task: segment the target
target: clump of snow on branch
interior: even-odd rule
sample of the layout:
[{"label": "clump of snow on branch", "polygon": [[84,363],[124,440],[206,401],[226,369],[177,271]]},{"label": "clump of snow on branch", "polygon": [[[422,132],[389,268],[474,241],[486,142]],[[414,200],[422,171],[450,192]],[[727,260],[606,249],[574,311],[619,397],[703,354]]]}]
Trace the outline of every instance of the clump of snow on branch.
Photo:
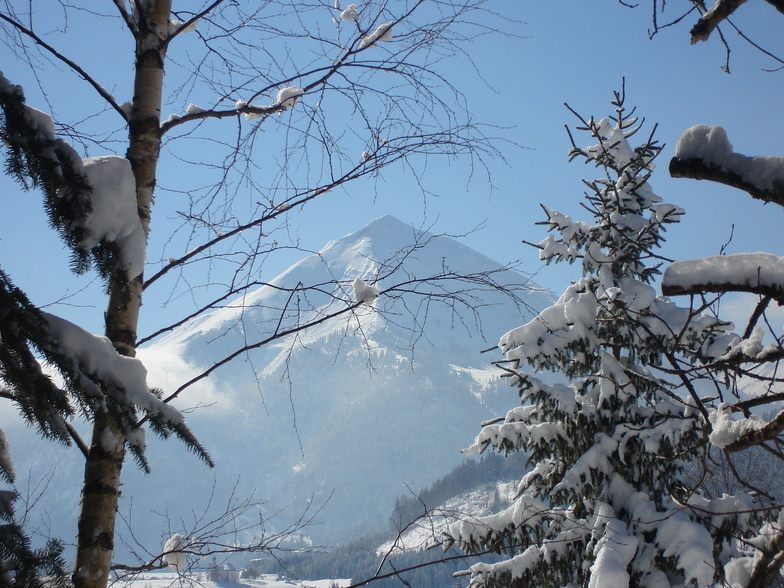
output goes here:
[{"label": "clump of snow on branch", "polygon": [[393,37],[392,28],[394,24],[394,21],[390,21],[382,24],[377,27],[376,30],[368,35],[362,37],[360,44],[360,48],[365,48],[375,44],[380,41],[391,41]]},{"label": "clump of snow on branch", "polygon": [[678,559],[678,565],[683,571],[685,580],[684,585],[694,585],[700,587],[706,587],[713,586],[714,573],[713,558],[713,540],[706,528],[696,523],[683,511],[674,511],[658,525],[657,536],[657,544],[663,548],[663,558],[674,557]]},{"label": "clump of snow on branch", "polygon": [[735,153],[724,128],[717,126],[697,125],[686,130],[679,139],[676,148],[675,156],[680,159],[697,159],[706,164],[715,166],[720,169],[737,175],[745,182],[763,190],[781,189],[784,185],[784,158],[778,157],[747,156],[739,153]]},{"label": "clump of snow on branch", "polygon": [[186,569],[187,561],[187,554],[183,551],[186,545],[186,538],[178,533],[171,536],[166,542],[163,547],[163,562],[168,565],[171,570],[175,572],[181,572]]},{"label": "clump of snow on branch", "polygon": [[[341,20],[346,21],[357,21],[359,16],[358,11],[357,5],[352,3],[347,6],[341,13],[340,16]],[[339,3],[335,8],[339,9]]]},{"label": "clump of snow on branch", "polygon": [[[162,415],[169,423],[184,424],[184,418],[178,410],[161,400],[151,392],[147,384],[147,371],[140,360],[119,354],[107,337],[95,335],[64,319],[48,313],[44,313],[51,335],[64,354],[74,362],[76,372],[87,373],[101,381],[123,391],[126,401],[155,415]],[[99,399],[104,393],[95,385],[91,392]],[[89,384],[85,381],[81,383],[89,388]]]},{"label": "clump of snow on branch", "polygon": [[[274,101],[268,106],[260,107],[262,110],[258,112],[249,112],[245,114],[245,118],[250,121],[267,116],[270,110],[276,109],[280,111],[288,110],[297,104],[300,96],[304,95],[304,90],[296,86],[287,86],[279,90]],[[235,103],[235,107],[239,110],[248,107],[254,108],[255,106],[239,100]]]},{"label": "clump of snow on branch", "polygon": [[193,115],[200,114],[206,112],[206,109],[197,105],[193,104],[189,104],[187,108],[186,109],[186,114],[189,115]]},{"label": "clump of snow on branch", "polygon": [[[372,33],[362,35],[360,42],[360,50],[375,44],[380,41],[391,41],[393,37],[392,28],[395,21],[391,21],[380,24]],[[341,10],[340,14],[340,20],[346,22],[359,22],[359,10],[357,4],[352,3],[342,10],[338,1],[335,1],[335,10]],[[339,21],[333,18],[333,21],[338,25]]]},{"label": "clump of snow on branch", "polygon": [[607,586],[624,586],[629,584],[630,577],[627,569],[638,548],[639,540],[634,536],[628,533],[624,524],[619,520],[614,518],[614,513],[610,505],[602,505],[597,516],[597,524],[601,526],[595,531],[601,538],[597,543],[595,548],[596,558],[591,567],[591,580],[588,588],[601,588]]},{"label": "clump of snow on branch", "polygon": [[142,273],[146,254],[146,236],[138,216],[135,179],[128,159],[117,156],[103,156],[84,159],[84,171],[92,188],[91,200],[92,210],[83,223],[85,231],[80,246],[89,250],[105,240],[116,243],[120,249],[120,259],[130,278],[136,277]]},{"label": "clump of snow on branch", "polygon": [[299,96],[303,95],[304,91],[300,88],[295,86],[288,86],[279,90],[277,94],[276,99],[272,106],[280,105],[284,110],[290,108],[291,108],[297,104]]},{"label": "clump of snow on branch", "polygon": [[721,403],[717,408],[710,409],[710,418],[712,426],[712,430],[710,434],[710,442],[717,447],[724,448],[729,446],[735,443],[743,437],[760,429],[768,423],[760,415],[752,415],[747,418],[742,418],[736,419],[733,414],[731,406],[725,403]]},{"label": "clump of snow on branch", "polygon": [[359,277],[353,281],[353,291],[356,302],[370,305],[376,300],[379,294],[379,288],[373,285],[368,285]]},{"label": "clump of snow on branch", "polygon": [[720,361],[730,361],[738,359],[745,362],[765,362],[778,356],[781,351],[781,346],[776,343],[764,344],[763,340],[766,335],[765,329],[757,325],[748,337],[744,338],[739,337],[731,343],[727,352],[717,359]]},{"label": "clump of snow on branch", "polygon": [[768,289],[784,291],[784,258],[766,252],[758,252],[704,257],[699,259],[677,261],[670,265],[664,273],[663,286],[666,290],[676,288],[688,291],[711,285],[731,284],[748,289],[760,286]]},{"label": "clump of snow on branch", "polygon": [[194,21],[190,23],[175,19],[170,21],[169,26],[169,36],[177,33],[181,34],[191,32],[196,30],[198,23],[198,19],[194,20]]},{"label": "clump of snow on branch", "polygon": [[52,118],[47,114],[37,109],[30,106],[26,106],[26,112],[30,123],[32,127],[37,128],[38,132],[42,134],[47,139],[50,141],[55,141],[55,126]]}]

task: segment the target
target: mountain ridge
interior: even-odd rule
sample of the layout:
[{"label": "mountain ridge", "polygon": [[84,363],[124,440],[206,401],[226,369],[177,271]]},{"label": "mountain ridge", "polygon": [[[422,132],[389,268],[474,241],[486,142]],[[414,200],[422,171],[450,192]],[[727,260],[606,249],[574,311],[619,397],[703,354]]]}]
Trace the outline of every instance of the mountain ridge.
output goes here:
[{"label": "mountain ridge", "polygon": [[[444,266],[423,263],[421,253],[427,246],[428,256],[439,260],[460,257],[459,263],[465,266],[468,259],[470,267],[461,267],[461,274],[502,271],[502,264],[474,251],[450,237],[437,235],[410,226],[390,215],[384,215],[372,221],[360,230],[329,242],[316,253],[301,259],[269,281],[269,285],[263,286],[236,297],[223,307],[191,320],[147,347],[159,347],[168,343],[184,343],[192,336],[216,329],[241,316],[264,319],[278,319],[277,311],[285,306],[284,302],[296,285],[307,282],[301,279],[303,273],[320,278],[309,280],[311,286],[315,287],[338,282],[337,290],[350,297],[352,281],[358,277],[369,283],[378,283],[382,288],[403,266],[411,279],[423,278],[422,270],[429,269],[432,275],[444,274]],[[513,285],[527,284],[532,289],[542,290],[518,274],[519,281]],[[257,316],[265,310],[273,313],[271,317]]]}]

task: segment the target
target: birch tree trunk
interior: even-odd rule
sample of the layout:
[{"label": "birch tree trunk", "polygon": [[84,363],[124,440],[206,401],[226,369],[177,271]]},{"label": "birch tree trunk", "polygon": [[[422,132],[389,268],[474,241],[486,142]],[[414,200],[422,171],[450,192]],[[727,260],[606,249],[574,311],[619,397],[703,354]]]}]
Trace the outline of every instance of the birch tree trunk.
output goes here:
[{"label": "birch tree trunk", "polygon": [[[129,124],[129,146],[127,157],[131,163],[136,182],[138,211],[144,230],[148,233],[161,140],[160,121],[166,45],[172,0],[151,0],[138,3],[138,30],[136,34],[136,49],[134,94]],[[82,501],[79,519],[77,552],[73,581],[75,588],[104,588],[108,582],[113,557],[115,523],[120,493],[120,476],[125,456],[124,440],[108,413],[96,410],[91,446],[86,462]],[[144,276],[140,275],[132,279],[127,291],[114,287],[110,290],[105,333],[120,354],[135,356],[136,336]]]}]

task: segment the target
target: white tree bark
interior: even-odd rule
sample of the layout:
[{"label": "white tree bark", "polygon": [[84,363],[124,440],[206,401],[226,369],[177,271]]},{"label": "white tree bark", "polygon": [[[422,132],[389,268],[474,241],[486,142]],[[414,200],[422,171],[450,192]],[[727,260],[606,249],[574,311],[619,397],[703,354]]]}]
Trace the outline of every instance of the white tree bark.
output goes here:
[{"label": "white tree bark", "polygon": [[[138,3],[139,11],[133,104],[129,124],[129,148],[127,156],[131,163],[136,181],[138,210],[144,231],[148,233],[161,140],[160,123],[166,41],[172,0],[154,0],[148,3]],[[86,464],[78,534],[77,556],[72,580],[76,588],[104,588],[107,584],[111,567],[114,544],[114,530],[120,492],[120,477],[125,455],[124,441],[108,414],[97,410],[93,428],[93,437]],[[106,334],[121,355],[135,356],[136,334],[142,293],[143,275],[131,279],[128,291],[114,286],[109,294],[109,304],[106,314]],[[118,442],[106,444],[106,436],[114,436]]]}]

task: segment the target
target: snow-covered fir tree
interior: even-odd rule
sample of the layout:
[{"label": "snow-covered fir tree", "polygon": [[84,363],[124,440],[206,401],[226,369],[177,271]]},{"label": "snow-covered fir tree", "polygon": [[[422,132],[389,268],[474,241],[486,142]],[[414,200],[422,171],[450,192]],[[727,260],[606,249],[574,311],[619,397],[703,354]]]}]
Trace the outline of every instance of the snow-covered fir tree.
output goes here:
[{"label": "snow-covered fir tree", "polygon": [[[587,184],[584,207],[594,217],[592,222],[578,221],[544,206],[548,230],[554,232],[538,245],[545,262],[581,262],[583,276],[571,284],[557,301],[534,320],[505,334],[498,345],[507,358],[500,363],[519,390],[522,404],[497,421],[486,423],[468,452],[480,452],[490,447],[505,452],[526,451],[532,468],[521,480],[515,504],[499,514],[455,523],[447,539],[469,553],[492,549],[509,556],[499,563],[471,566],[471,588],[506,586],[657,586],[710,586],[736,574],[740,538],[759,522],[743,512],[751,507],[752,497],[744,493],[709,500],[681,480],[688,462],[704,454],[711,422],[695,377],[673,378],[675,370],[723,355],[738,338],[714,315],[680,307],[656,293],[651,284],[660,264],[655,253],[667,224],[678,222],[683,210],[656,197],[648,181],[660,149],[650,136],[640,147],[632,148],[628,139],[641,129],[636,118],[624,109],[624,95],[616,92],[614,118],[580,122],[596,143],[586,148],[573,147],[569,157],[594,162],[606,175]],[[547,384],[533,374],[544,370],[564,374],[569,384]]]}]

